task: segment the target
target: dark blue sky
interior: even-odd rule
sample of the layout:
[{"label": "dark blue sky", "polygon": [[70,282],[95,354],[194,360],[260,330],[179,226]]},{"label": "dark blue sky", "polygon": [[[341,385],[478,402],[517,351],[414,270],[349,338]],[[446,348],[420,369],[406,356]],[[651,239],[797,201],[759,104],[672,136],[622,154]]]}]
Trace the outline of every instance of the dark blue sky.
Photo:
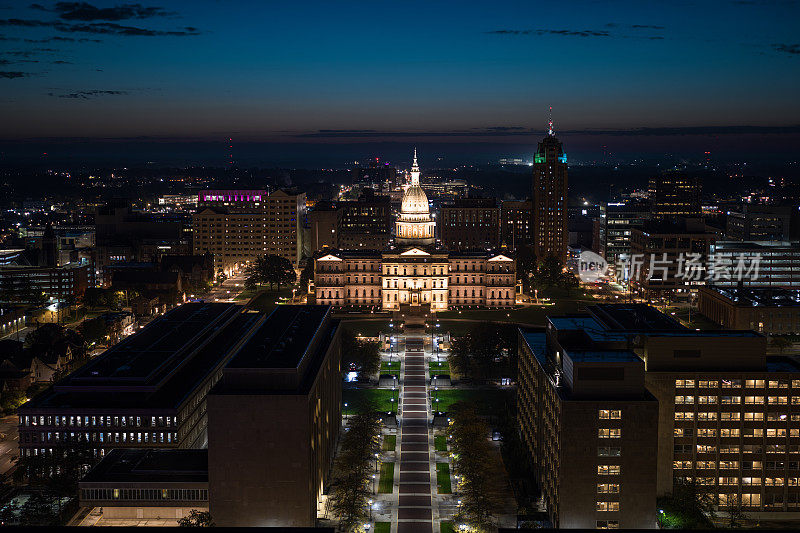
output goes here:
[{"label": "dark blue sky", "polygon": [[733,126],[796,126],[800,123],[800,3],[784,1],[661,2],[627,1],[360,1],[160,1],[137,4],[93,1],[88,4],[0,0],[0,138],[7,140],[40,137],[161,137],[211,140],[230,135],[241,141],[332,141],[368,139],[412,139],[419,133],[444,139],[505,140],[544,129],[548,106],[553,105],[557,131],[677,128],[672,135],[688,127]]}]

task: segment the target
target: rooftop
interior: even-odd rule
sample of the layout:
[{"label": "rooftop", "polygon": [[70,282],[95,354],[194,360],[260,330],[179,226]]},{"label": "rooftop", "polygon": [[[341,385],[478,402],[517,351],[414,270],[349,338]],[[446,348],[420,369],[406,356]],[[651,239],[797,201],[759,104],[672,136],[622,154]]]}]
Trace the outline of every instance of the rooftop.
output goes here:
[{"label": "rooftop", "polygon": [[104,459],[86,474],[80,484],[101,483],[145,483],[149,484],[166,483],[208,483],[208,449],[173,449],[169,450],[145,449],[112,449]]},{"label": "rooftop", "polygon": [[591,350],[587,351],[568,351],[566,355],[574,362],[641,362],[641,358],[631,351],[621,350],[614,350],[594,351]]},{"label": "rooftop", "polygon": [[800,290],[794,290],[774,287],[772,288],[715,288],[711,289],[740,306],[759,307],[791,307],[800,306]]},{"label": "rooftop", "polygon": [[[233,304],[185,304],[181,307],[197,308],[205,305],[230,306],[233,312],[228,320],[209,327],[209,331],[201,335],[203,344],[187,351],[181,351],[179,356],[168,362],[167,368],[154,370],[153,375],[164,377],[157,381],[146,382],[136,379],[120,379],[118,371],[110,361],[103,363],[104,354],[94,361],[51,387],[23,406],[22,411],[56,407],[92,409],[99,413],[111,409],[177,409],[196,387],[216,368],[223,364],[235,345],[241,341],[263,315],[255,313],[239,313]],[[95,363],[100,363],[98,372],[111,371],[111,377],[85,375],[91,373]],[[115,363],[125,368],[126,363],[113,347],[105,353],[112,352]],[[148,332],[149,325],[133,337],[143,335],[152,339],[152,332]],[[144,363],[157,364],[159,360],[151,361],[147,358],[138,368],[144,368]],[[168,357],[167,352],[156,352],[157,356]],[[130,352],[135,358],[137,352]]]},{"label": "rooftop", "polygon": [[319,306],[278,306],[233,358],[227,366],[230,368],[298,368],[310,344],[329,310],[329,306]]}]

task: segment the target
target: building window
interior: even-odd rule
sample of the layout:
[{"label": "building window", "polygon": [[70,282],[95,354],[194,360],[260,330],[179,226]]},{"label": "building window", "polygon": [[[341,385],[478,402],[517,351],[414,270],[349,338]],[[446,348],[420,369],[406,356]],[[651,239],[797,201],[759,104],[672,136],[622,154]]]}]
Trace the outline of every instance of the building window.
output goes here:
[{"label": "building window", "polygon": [[596,523],[596,529],[619,529],[619,521],[615,520],[597,520]]}]

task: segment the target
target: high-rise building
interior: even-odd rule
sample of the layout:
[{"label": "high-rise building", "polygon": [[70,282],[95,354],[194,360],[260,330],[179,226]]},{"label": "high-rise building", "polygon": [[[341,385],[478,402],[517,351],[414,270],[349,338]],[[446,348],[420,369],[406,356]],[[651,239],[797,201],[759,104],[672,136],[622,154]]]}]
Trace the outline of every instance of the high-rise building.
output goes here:
[{"label": "high-rise building", "polygon": [[[580,373],[576,366],[568,365],[571,345],[599,356],[604,350],[621,349],[635,353],[644,364],[646,389],[657,399],[658,419],[658,449],[656,455],[650,454],[648,460],[656,464],[657,496],[670,494],[679,483],[692,483],[700,494],[708,496],[720,511],[739,510],[754,519],[769,520],[792,519],[800,509],[800,412],[795,412],[800,396],[800,365],[790,357],[766,355],[767,339],[757,332],[741,330],[715,330],[697,331],[685,327],[653,308],[642,304],[620,305],[601,304],[587,308],[588,316],[550,318],[545,336],[559,339],[562,372],[557,378],[563,381],[575,380]],[[520,418],[547,408],[524,395],[520,386]],[[630,481],[640,483],[653,479],[652,466],[649,462]],[[525,376],[530,356],[520,356],[520,374]],[[590,374],[590,381],[606,379],[608,373]],[[620,414],[624,423],[627,412],[623,406]],[[619,491],[624,492],[626,481],[623,477]],[[526,437],[525,419],[519,424]],[[621,500],[620,512],[625,513],[627,509]],[[627,473],[623,462],[619,476]],[[626,437],[623,425],[620,437]],[[626,457],[624,447],[619,458]],[[610,366],[611,357],[604,360]]]},{"label": "high-rise building", "polygon": [[503,201],[501,204],[501,243],[514,249],[518,246],[531,243],[531,217],[532,201],[530,199],[523,201]]},{"label": "high-rise building", "polygon": [[[631,235],[631,261],[627,265],[629,271],[620,273],[626,279],[631,279],[633,287],[648,297],[681,294],[686,295],[694,287],[706,284],[710,250],[716,239],[716,233],[700,219],[660,219],[646,222],[641,228],[633,228]],[[697,258],[692,267],[687,269],[687,262],[693,258]]]},{"label": "high-rise building", "polygon": [[656,467],[658,402],[645,388],[645,367],[641,359],[622,342],[612,338],[598,342],[586,319],[579,317],[549,317],[545,332],[520,332],[519,345],[518,423],[523,443],[527,448],[548,515],[554,527],[587,529],[654,528],[656,520]]},{"label": "high-rise building", "polygon": [[304,241],[306,214],[305,193],[279,189],[265,196],[263,191],[204,191],[200,193],[198,212],[193,217],[193,228],[194,250],[196,254],[213,253],[215,270],[228,272],[266,254],[284,257],[297,267],[303,256],[309,254]]},{"label": "high-rise building", "polygon": [[696,176],[690,176],[680,171],[666,171],[650,179],[649,187],[651,206],[651,211],[654,217],[700,217],[702,213],[701,197],[702,193],[702,184],[700,178]]},{"label": "high-rise building", "polygon": [[609,263],[614,265],[621,260],[629,259],[631,251],[631,236],[634,228],[641,228],[645,221],[650,218],[649,206],[646,202],[633,200],[624,202],[608,203],[606,213],[605,252],[605,257]]},{"label": "high-rise building", "polygon": [[323,511],[324,493],[338,438],[341,421],[341,358],[338,321],[330,318],[330,308],[323,306],[280,306],[263,322],[222,371],[221,381],[208,394],[209,441],[208,445],[210,510],[216,524],[223,526],[285,526],[314,527],[319,511]]},{"label": "high-rise building", "polygon": [[537,151],[534,157],[533,174],[531,235],[535,255],[540,258],[552,256],[563,262],[566,258],[568,242],[567,191],[568,187],[567,170],[567,157],[563,150],[562,144],[555,135],[551,118],[547,135],[538,145]]},{"label": "high-rise building", "polygon": [[494,198],[465,198],[456,200],[453,205],[442,206],[439,211],[438,225],[439,229],[439,238],[443,246],[452,250],[461,250],[495,248],[499,246],[500,221],[500,210]]},{"label": "high-rise building", "polygon": [[727,212],[726,237],[731,240],[750,241],[781,241],[800,237],[792,232],[792,218],[797,216],[798,207],[794,206],[756,205],[743,204],[739,209]]},{"label": "high-rise building", "polygon": [[387,246],[391,237],[391,205],[389,196],[375,195],[373,189],[364,189],[356,201],[343,201],[338,204],[341,214],[338,247],[344,249],[382,249]]},{"label": "high-rise building", "polygon": [[313,208],[308,212],[308,216],[310,232],[310,248],[312,253],[315,253],[326,248],[338,248],[339,244],[339,235],[341,228],[341,210],[332,202],[320,202],[315,203]]}]

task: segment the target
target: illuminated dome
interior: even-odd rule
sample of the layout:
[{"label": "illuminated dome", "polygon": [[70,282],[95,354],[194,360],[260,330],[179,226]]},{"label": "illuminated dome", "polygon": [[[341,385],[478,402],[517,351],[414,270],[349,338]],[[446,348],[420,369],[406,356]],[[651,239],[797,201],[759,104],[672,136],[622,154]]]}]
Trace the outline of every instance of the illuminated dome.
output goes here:
[{"label": "illuminated dome", "polygon": [[429,206],[427,197],[423,189],[417,184],[410,186],[405,192],[402,199],[402,205],[401,212],[405,214],[429,214]]},{"label": "illuminated dome", "polygon": [[411,172],[411,184],[405,192],[402,199],[401,211],[396,224],[396,242],[401,245],[414,246],[434,244],[435,236],[434,237],[435,223],[431,218],[427,196],[419,184],[420,173],[415,148],[414,159]]}]

